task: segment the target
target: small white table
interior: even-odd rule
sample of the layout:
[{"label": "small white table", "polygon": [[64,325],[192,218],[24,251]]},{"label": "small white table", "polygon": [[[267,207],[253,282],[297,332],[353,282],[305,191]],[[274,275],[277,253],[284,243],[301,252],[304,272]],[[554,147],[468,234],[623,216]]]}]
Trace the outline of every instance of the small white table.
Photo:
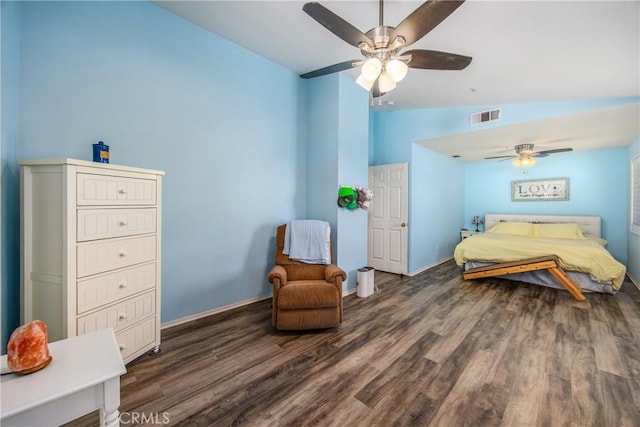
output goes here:
[{"label": "small white table", "polygon": [[481,233],[480,231],[470,230],[465,229],[461,229],[460,232],[460,239],[461,241],[473,235]]},{"label": "small white table", "polygon": [[[88,334],[50,343],[49,348],[53,359],[47,367],[34,373],[22,376],[12,374],[2,375],[0,385],[1,395],[0,418],[2,426],[47,426],[63,424],[100,408],[101,426],[119,426],[120,378],[126,371],[113,330],[105,329]],[[7,356],[3,355],[0,361],[4,371],[7,365]]]}]

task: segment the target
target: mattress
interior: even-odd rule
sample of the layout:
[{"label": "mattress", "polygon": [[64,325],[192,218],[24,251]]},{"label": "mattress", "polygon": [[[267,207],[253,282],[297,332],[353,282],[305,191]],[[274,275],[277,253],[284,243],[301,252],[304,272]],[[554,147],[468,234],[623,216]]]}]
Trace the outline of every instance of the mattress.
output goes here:
[{"label": "mattress", "polygon": [[[518,273],[495,277],[549,287],[559,289],[566,290],[564,286],[559,283],[546,269],[522,273]],[[564,271],[575,283],[579,285],[583,292],[593,292],[614,294],[618,291],[613,286],[611,282],[603,282],[593,279],[589,274],[573,271]],[[493,263],[473,261],[469,261],[464,264],[465,271],[471,268],[485,266]]]},{"label": "mattress", "polygon": [[[584,237],[574,239],[566,238],[544,238],[487,232],[470,236],[455,247],[454,258],[457,264],[466,268],[494,263],[517,261],[524,259],[550,255],[558,256],[560,267],[579,283],[584,290],[609,293],[614,293],[621,287],[626,271],[625,266],[617,261],[605,248],[606,242],[601,239]],[[523,281],[547,286],[560,287],[547,272],[520,273],[525,276],[510,275],[504,278]],[[579,278],[579,273],[586,276],[588,284],[584,277]]]}]

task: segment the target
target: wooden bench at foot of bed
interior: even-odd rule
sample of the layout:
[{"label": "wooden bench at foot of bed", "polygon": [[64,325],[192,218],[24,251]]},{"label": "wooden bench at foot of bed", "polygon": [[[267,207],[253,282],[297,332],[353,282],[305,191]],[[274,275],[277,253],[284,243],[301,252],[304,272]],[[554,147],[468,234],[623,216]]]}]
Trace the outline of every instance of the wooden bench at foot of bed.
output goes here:
[{"label": "wooden bench at foot of bed", "polygon": [[545,256],[541,257],[531,258],[517,261],[495,264],[472,268],[462,273],[465,280],[489,277],[540,270],[548,270],[555,278],[559,282],[567,289],[576,300],[584,300],[585,298],[579,285],[572,280],[559,266],[558,259],[556,256]]}]

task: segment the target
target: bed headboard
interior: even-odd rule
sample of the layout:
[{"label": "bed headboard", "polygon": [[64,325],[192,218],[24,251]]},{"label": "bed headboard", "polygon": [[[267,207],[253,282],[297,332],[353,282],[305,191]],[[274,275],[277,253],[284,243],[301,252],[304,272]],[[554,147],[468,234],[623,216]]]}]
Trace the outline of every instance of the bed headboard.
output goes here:
[{"label": "bed headboard", "polygon": [[525,215],[517,214],[485,214],[485,230],[489,229],[497,223],[506,221],[515,222],[548,223],[576,223],[581,226],[585,233],[590,236],[601,237],[601,217],[597,216],[576,216],[554,215],[543,215],[529,214]]}]

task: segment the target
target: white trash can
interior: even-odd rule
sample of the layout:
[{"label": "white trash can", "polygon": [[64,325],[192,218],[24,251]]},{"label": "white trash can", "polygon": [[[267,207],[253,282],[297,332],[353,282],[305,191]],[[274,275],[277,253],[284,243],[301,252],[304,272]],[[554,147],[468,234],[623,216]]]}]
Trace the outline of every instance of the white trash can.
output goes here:
[{"label": "white trash can", "polygon": [[364,267],[357,270],[357,297],[367,297],[373,294],[375,285],[374,284],[374,269],[371,267]]}]

